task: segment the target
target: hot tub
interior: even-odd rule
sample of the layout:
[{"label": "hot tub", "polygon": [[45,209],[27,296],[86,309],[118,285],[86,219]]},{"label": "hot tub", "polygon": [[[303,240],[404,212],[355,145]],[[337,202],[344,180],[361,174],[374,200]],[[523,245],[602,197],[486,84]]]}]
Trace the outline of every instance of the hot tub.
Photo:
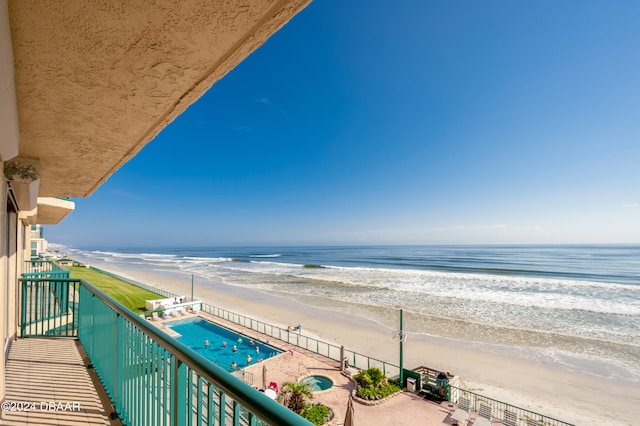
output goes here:
[{"label": "hot tub", "polygon": [[299,384],[307,384],[313,392],[327,390],[333,386],[333,381],[329,378],[325,376],[317,375],[310,375],[312,376],[307,376],[299,380]]}]

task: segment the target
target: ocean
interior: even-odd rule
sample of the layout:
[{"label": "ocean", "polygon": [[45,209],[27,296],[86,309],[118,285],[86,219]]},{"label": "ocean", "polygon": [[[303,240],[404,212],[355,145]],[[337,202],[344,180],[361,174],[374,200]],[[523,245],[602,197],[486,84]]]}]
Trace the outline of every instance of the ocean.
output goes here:
[{"label": "ocean", "polygon": [[259,247],[106,249],[58,247],[61,253],[90,264],[114,265],[159,273],[193,275],[198,284],[223,283],[277,294],[326,309],[332,309],[375,320],[383,327],[398,328],[398,310],[403,309],[405,330],[411,338],[421,335],[462,341],[484,350],[502,352],[596,376],[640,384],[640,245],[514,245],[510,246],[364,246],[312,247]]}]

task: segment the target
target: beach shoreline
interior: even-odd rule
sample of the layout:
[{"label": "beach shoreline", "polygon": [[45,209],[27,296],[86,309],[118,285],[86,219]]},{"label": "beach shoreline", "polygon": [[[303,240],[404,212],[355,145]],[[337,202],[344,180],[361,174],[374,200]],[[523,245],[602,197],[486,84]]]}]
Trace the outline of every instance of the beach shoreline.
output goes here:
[{"label": "beach shoreline", "polygon": [[[460,375],[464,388],[488,397],[578,425],[594,425],[609,424],[614,420],[620,424],[633,424],[638,414],[640,388],[632,383],[625,383],[564,370],[551,364],[488,351],[463,339],[444,338],[433,335],[410,334],[411,339],[404,347],[404,368],[413,368],[423,365]],[[397,340],[393,338],[393,328],[371,319],[360,317],[347,311],[315,306],[282,294],[272,294],[259,290],[216,282],[196,277],[194,287],[194,295],[203,302],[285,328],[290,325],[303,324],[303,333],[340,345],[344,345],[347,349],[395,364],[399,363]],[[91,265],[127,278],[181,295],[190,296],[192,287],[191,276],[174,271],[142,270],[111,263],[95,263]]]}]

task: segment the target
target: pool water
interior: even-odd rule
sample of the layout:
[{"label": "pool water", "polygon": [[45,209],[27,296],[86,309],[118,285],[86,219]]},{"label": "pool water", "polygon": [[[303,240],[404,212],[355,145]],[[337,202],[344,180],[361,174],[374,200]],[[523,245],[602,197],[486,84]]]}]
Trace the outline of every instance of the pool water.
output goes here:
[{"label": "pool water", "polygon": [[301,379],[299,381],[300,384],[308,384],[312,391],[321,391],[329,389],[333,386],[333,381],[329,378],[324,376],[316,375],[311,375],[313,376],[308,376]]},{"label": "pool water", "polygon": [[[240,369],[281,353],[282,351],[261,342],[253,341],[248,337],[239,334],[200,318],[192,318],[168,323],[165,325],[180,335],[177,340],[213,362],[227,371],[235,371],[232,367],[233,361],[237,364],[235,370]],[[226,347],[223,347],[223,342],[227,343]],[[205,346],[205,341],[208,341],[208,346]],[[234,345],[237,350],[233,351]],[[250,361],[247,356],[251,357]]]}]

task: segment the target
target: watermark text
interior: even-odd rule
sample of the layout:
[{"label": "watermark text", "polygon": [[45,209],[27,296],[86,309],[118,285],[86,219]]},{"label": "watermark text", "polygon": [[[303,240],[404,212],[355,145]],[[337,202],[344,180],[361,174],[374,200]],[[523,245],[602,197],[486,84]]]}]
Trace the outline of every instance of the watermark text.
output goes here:
[{"label": "watermark text", "polygon": [[21,412],[25,411],[52,412],[79,412],[81,408],[80,402],[76,401],[36,401],[38,402],[30,401],[5,401],[1,403],[1,410],[7,412]]}]

